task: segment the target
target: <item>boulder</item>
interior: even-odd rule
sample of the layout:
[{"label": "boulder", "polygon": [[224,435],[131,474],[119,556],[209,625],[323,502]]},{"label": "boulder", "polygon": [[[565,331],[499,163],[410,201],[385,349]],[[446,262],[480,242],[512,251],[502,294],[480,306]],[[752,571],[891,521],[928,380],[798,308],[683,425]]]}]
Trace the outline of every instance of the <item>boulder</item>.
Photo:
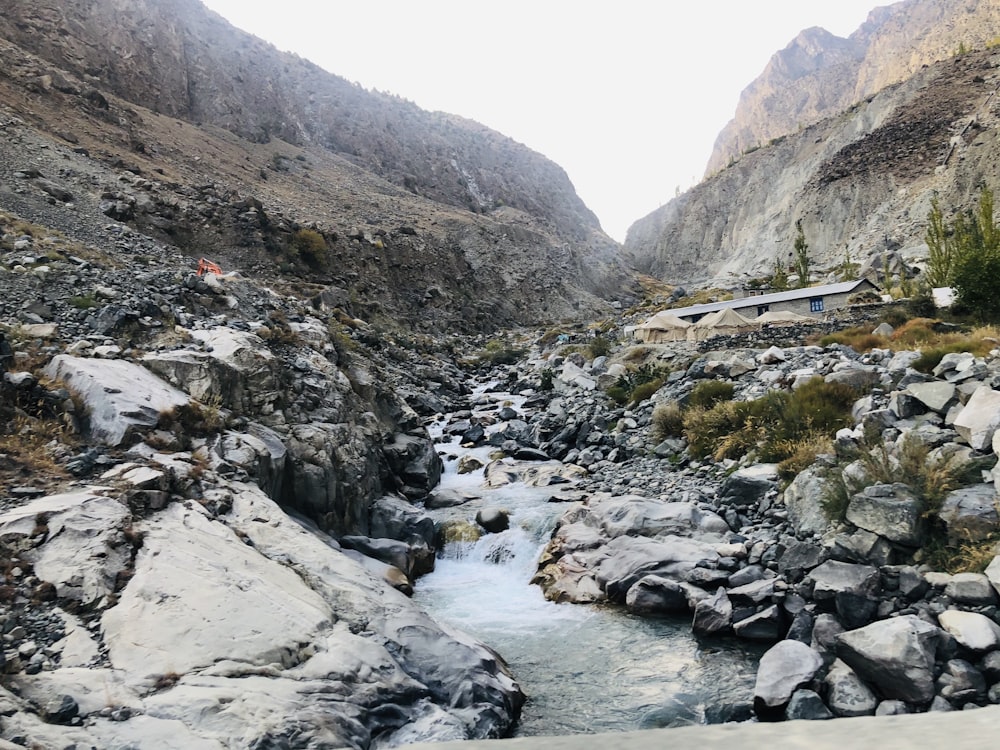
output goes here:
[{"label": "boulder", "polygon": [[736,636],[750,640],[775,641],[783,638],[787,631],[787,622],[785,616],[780,607],[776,605],[770,605],[747,617],[737,620],[734,616],[733,631]]},{"label": "boulder", "polygon": [[781,640],[764,653],[759,662],[754,690],[754,698],[755,704],[771,709],[783,706],[788,703],[795,691],[800,687],[810,682],[822,665],[822,658],[806,644],[792,640]]},{"label": "boulder", "polygon": [[966,542],[983,542],[1000,529],[1000,519],[997,508],[997,492],[994,484],[977,484],[949,492],[942,503],[938,516],[945,524],[949,542],[954,545]]},{"label": "boulder", "polygon": [[732,624],[733,608],[725,589],[720,587],[715,594],[697,603],[694,609],[692,628],[693,634],[702,636],[721,635],[731,632]]},{"label": "boulder", "polygon": [[412,581],[420,575],[430,572],[434,566],[434,555],[425,544],[417,548],[400,540],[381,538],[376,539],[358,535],[342,536],[338,541],[343,548],[358,551],[365,555],[397,568],[401,571]]},{"label": "boulder", "polygon": [[489,533],[499,533],[507,530],[510,525],[509,518],[509,514],[507,510],[495,508],[485,508],[478,511],[476,515],[476,522],[481,526]]},{"label": "boulder", "polygon": [[992,586],[988,577],[984,574],[972,573],[957,573],[951,577],[945,587],[944,594],[957,603],[972,606],[988,606],[996,603],[997,595]]},{"label": "boulder", "polygon": [[1000,392],[994,390],[988,386],[984,385],[976,389],[955,420],[953,426],[958,433],[973,449],[982,451],[991,447],[994,434],[1000,424]]},{"label": "boulder", "polygon": [[437,534],[434,522],[421,508],[415,506],[398,496],[388,495],[379,498],[371,503],[370,510],[369,533],[370,537],[398,540],[417,546],[421,545],[434,549]]},{"label": "boulder", "polygon": [[825,532],[830,527],[830,522],[823,508],[824,500],[831,480],[823,476],[820,469],[810,467],[799,473],[786,489],[783,496],[783,501],[788,513],[788,520],[799,535],[808,535]]},{"label": "boulder", "polygon": [[717,514],[700,508],[693,502],[664,502],[654,498],[632,495],[599,497],[590,501],[590,514],[609,538],[624,536],[641,536],[652,537],[670,534],[681,536],[704,536],[709,534],[721,536],[729,532],[729,525]]},{"label": "boulder", "polygon": [[956,706],[960,706],[973,701],[983,701],[986,696],[986,681],[982,673],[971,664],[963,659],[949,659],[944,666],[944,669],[936,682],[936,686],[939,696]]},{"label": "boulder", "polygon": [[519,482],[535,487],[543,487],[570,483],[588,474],[587,469],[571,464],[565,464],[556,460],[546,462],[528,461],[518,461],[506,458],[492,461],[484,468],[485,487],[496,488]]},{"label": "boulder", "polygon": [[855,717],[873,715],[879,702],[874,693],[858,675],[855,671],[842,661],[838,659],[832,665],[825,679],[827,690],[827,702],[833,714],[838,717]]},{"label": "boulder", "polygon": [[993,559],[984,572],[997,594],[1000,594],[1000,555],[996,555]]},{"label": "boulder", "polygon": [[835,599],[837,595],[847,593],[862,597],[871,597],[878,593],[880,586],[880,574],[878,569],[871,566],[847,563],[829,560],[811,571],[806,578],[813,582],[813,597],[818,601],[826,601]]},{"label": "boulder", "polygon": [[641,578],[650,574],[663,576],[678,581],[683,580],[686,573],[693,568],[717,563],[719,557],[713,545],[673,535],[668,535],[657,539],[624,536],[613,539],[604,547],[605,556],[595,568],[596,578],[612,601],[623,601],[628,589]]},{"label": "boulder", "polygon": [[128,435],[153,428],[159,423],[161,416],[188,404],[190,400],[186,394],[162,381],[147,369],[124,360],[105,360],[81,358],[68,355],[56,355],[44,370],[47,377],[65,384],[81,399],[88,415],[87,434],[91,439],[109,446],[116,446],[122,443]]},{"label": "boulder", "polygon": [[922,518],[922,504],[909,487],[901,483],[871,485],[852,497],[846,513],[847,520],[857,526],[897,543],[915,547],[920,545],[924,534],[924,526]]},{"label": "boulder", "polygon": [[435,449],[434,445],[427,434],[418,434],[397,433],[382,449],[390,469],[403,485],[404,494],[410,494],[409,489],[413,494],[424,496],[438,484],[443,470],[443,464]]},{"label": "boulder", "polygon": [[778,489],[777,483],[765,477],[761,477],[748,472],[737,471],[726,478],[720,487],[718,495],[720,502],[724,504],[747,505],[756,505],[769,491]]},{"label": "boulder", "polygon": [[956,610],[947,610],[938,615],[938,620],[941,628],[951,635],[962,647],[971,651],[983,653],[1000,649],[1000,626],[989,618],[979,613]]},{"label": "boulder", "polygon": [[920,401],[925,407],[933,411],[943,414],[956,395],[956,387],[951,383],[943,381],[933,381],[924,383],[912,383],[907,386],[904,392]]},{"label": "boulder", "polygon": [[934,665],[935,653],[941,634],[940,629],[912,614],[876,622],[859,629],[842,633],[837,639],[837,656],[861,676],[875,685],[884,697],[919,704],[928,704],[934,697]]},{"label": "boulder", "polygon": [[625,602],[628,611],[640,615],[667,614],[677,614],[689,611],[688,593],[680,583],[658,576],[649,575],[642,578],[630,587],[626,595]]},{"label": "boulder", "polygon": [[790,720],[824,720],[834,718],[834,715],[816,692],[806,689],[798,689],[793,694],[785,710],[785,719]]},{"label": "boulder", "polygon": [[144,356],[141,361],[145,366],[202,403],[221,405],[237,414],[259,414],[272,412],[281,397],[277,376],[278,363],[264,341],[253,333],[223,326],[208,329],[188,331],[191,336],[202,343],[203,350],[182,349],[152,352]]},{"label": "boulder", "polygon": [[467,474],[476,472],[483,468],[484,462],[477,457],[471,454],[464,454],[458,461],[456,469],[458,474]]}]

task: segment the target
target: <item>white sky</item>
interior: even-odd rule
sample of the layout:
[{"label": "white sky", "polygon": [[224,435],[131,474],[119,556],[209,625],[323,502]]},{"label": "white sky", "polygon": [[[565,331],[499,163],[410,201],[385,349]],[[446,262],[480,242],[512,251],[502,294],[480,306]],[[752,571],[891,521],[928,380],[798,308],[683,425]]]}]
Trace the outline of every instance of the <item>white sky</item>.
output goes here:
[{"label": "white sky", "polygon": [[763,70],[769,58],[807,27],[820,26],[839,36],[847,36],[865,21],[870,10],[891,0],[496,0],[488,3],[475,0],[202,0],[231,23],[363,86],[400,95],[424,108],[451,112],[481,122],[546,155],[565,168],[577,191],[612,237],[622,241],[629,225],[701,179],[717,135],[734,114],[740,92]]}]

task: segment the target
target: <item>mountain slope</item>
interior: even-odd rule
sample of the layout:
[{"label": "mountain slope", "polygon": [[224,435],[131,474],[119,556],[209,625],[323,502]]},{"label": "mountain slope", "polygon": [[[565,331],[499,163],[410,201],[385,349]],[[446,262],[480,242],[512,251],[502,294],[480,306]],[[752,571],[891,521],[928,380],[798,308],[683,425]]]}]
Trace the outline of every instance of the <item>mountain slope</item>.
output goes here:
[{"label": "mountain slope", "polygon": [[837,115],[753,151],[631,227],[624,248],[638,269],[677,283],[734,283],[742,278],[769,274],[777,258],[785,262],[791,256],[797,221],[801,220],[816,271],[830,271],[849,256],[855,263],[899,249],[905,258],[914,263],[924,254],[923,233],[931,197],[940,194],[942,205],[968,205],[981,183],[996,185],[999,178],[1000,134],[996,103],[1000,57],[991,49],[958,56],[923,69],[902,84],[893,86]]},{"label": "mountain slope", "polygon": [[863,25],[845,40],[820,29],[805,30],[784,49],[775,54],[759,77],[742,92],[733,120],[720,132],[707,168],[707,175],[717,172],[746,151],[838,113],[891,85],[904,81],[925,66],[952,56],[959,50],[982,48],[994,41],[1000,32],[1000,0],[908,0],[873,10]]},{"label": "mountain slope", "polygon": [[[78,214],[95,208],[199,255],[216,255],[228,265],[260,272],[278,267],[309,281],[335,286],[355,302],[351,314],[401,320],[433,328],[487,329],[495,326],[600,313],[607,306],[599,297],[620,295],[627,277],[619,262],[616,243],[606,237],[561,168],[527,148],[480,125],[452,115],[424,112],[410,102],[365,90],[237,30],[194,0],[72,0],[68,2],[3,0],[0,18],[0,80],[9,116],[33,131],[29,140],[49,140],[71,164],[63,180]],[[31,218],[50,209],[30,190],[6,199],[5,205]],[[312,227],[322,235],[322,244],[303,254],[295,233]],[[14,149],[6,176],[25,168],[23,154]],[[76,220],[63,222],[65,232],[80,226]],[[147,183],[135,188],[136,174]]]}]

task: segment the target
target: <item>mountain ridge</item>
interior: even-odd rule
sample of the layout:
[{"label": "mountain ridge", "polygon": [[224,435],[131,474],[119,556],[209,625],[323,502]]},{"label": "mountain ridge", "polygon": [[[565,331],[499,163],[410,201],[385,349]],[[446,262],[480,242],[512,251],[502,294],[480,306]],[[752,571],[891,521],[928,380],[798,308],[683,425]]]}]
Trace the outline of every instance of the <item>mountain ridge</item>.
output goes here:
[{"label": "mountain ridge", "polygon": [[[238,267],[290,266],[311,282],[333,284],[394,319],[445,329],[481,329],[546,320],[588,317],[609,310],[607,300],[627,293],[629,278],[618,257],[618,245],[601,231],[597,219],[576,194],[563,168],[513,140],[458,115],[427,112],[400,98],[366,90],[234,28],[195,0],[72,0],[66,2],[7,0],[0,23],[0,37],[7,40],[3,71],[10,113],[76,151],[67,156],[83,173],[99,165],[112,170],[95,179],[105,194],[119,193],[122,166],[158,184],[154,201],[125,197],[132,209],[110,215],[164,240],[196,245]],[[232,200],[229,207],[212,206],[213,223],[174,209],[205,183],[217,183]],[[328,252],[324,268],[306,266],[292,256],[294,232],[312,226],[324,236]],[[402,253],[417,272],[394,277],[383,264],[362,259]],[[247,202],[268,225],[246,226]],[[414,276],[423,277],[423,289],[407,288]],[[81,202],[82,185],[70,192]],[[532,279],[522,291],[514,281]]]}]

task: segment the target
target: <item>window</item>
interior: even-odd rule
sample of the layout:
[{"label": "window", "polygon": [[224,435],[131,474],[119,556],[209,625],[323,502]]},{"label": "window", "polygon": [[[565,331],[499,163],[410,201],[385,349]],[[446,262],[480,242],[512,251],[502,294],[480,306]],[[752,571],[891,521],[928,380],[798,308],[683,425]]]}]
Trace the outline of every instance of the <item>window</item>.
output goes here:
[{"label": "window", "polygon": [[769,305],[761,305],[757,307],[757,315],[758,317],[769,311]]},{"label": "window", "polygon": [[824,301],[822,297],[814,297],[809,299],[810,312],[824,312]]}]

